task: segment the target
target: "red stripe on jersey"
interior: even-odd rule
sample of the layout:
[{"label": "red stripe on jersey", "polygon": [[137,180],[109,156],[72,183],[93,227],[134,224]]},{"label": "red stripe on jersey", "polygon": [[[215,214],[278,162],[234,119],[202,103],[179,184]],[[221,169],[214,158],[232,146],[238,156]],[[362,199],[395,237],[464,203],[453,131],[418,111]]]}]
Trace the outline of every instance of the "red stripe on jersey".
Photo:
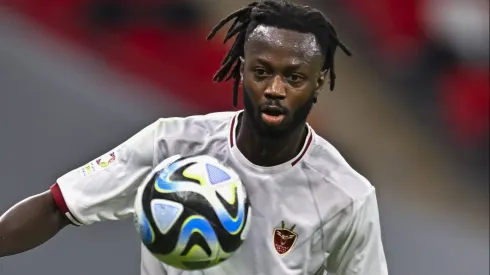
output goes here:
[{"label": "red stripe on jersey", "polygon": [[312,135],[311,131],[310,131],[308,139],[305,146],[304,147],[302,151],[297,158],[290,164],[293,166],[299,162],[303,157],[307,151],[311,143],[313,138],[313,133]]},{"label": "red stripe on jersey", "polygon": [[69,219],[72,224],[76,226],[80,226],[82,223],[78,221],[70,211],[66,203],[60,188],[58,184],[54,183],[50,188],[51,193],[56,204],[60,212],[61,212]]},{"label": "red stripe on jersey", "polygon": [[230,136],[229,138],[231,147],[234,147],[234,140],[235,138],[234,133],[236,120],[238,116],[239,115],[235,115],[232,120],[230,127]]}]

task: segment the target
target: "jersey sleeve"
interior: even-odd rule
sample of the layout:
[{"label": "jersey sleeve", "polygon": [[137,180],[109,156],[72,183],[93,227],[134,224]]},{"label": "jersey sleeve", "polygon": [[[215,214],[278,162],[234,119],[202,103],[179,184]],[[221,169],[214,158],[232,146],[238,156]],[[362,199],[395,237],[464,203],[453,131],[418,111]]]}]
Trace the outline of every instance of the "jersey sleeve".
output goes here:
[{"label": "jersey sleeve", "polygon": [[343,275],[388,275],[387,265],[382,241],[377,201],[374,189],[372,193],[362,200],[354,203],[352,207],[352,217],[347,224],[344,236],[337,250],[333,253],[327,264],[328,274]]},{"label": "jersey sleeve", "polygon": [[71,171],[60,177],[50,189],[54,199],[60,211],[66,215],[73,225],[80,226],[108,220],[120,220],[131,216],[133,212],[133,205],[136,192],[144,179],[152,169],[154,162],[154,146],[164,120],[160,119],[142,130],[114,149],[81,167]]}]

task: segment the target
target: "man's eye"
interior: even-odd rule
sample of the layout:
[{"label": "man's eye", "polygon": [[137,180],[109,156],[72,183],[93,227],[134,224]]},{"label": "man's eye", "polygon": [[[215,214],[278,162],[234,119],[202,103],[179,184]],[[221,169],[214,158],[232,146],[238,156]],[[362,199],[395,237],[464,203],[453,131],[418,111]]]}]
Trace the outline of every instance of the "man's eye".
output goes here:
[{"label": "man's eye", "polygon": [[259,77],[265,77],[269,74],[266,73],[268,72],[263,69],[256,69],[254,72],[255,75]]},{"label": "man's eye", "polygon": [[296,83],[300,82],[304,79],[301,75],[293,74],[289,76],[288,75],[287,80],[292,83]]}]

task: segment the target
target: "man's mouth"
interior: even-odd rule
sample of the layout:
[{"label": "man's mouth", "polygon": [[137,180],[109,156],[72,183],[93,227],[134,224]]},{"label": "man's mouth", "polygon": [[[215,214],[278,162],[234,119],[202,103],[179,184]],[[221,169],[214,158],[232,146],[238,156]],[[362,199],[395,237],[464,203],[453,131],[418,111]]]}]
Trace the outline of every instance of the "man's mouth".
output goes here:
[{"label": "man's mouth", "polygon": [[261,117],[262,119],[266,124],[275,126],[280,124],[284,119],[285,117],[285,113],[283,109],[279,107],[275,106],[264,106],[261,110]]}]

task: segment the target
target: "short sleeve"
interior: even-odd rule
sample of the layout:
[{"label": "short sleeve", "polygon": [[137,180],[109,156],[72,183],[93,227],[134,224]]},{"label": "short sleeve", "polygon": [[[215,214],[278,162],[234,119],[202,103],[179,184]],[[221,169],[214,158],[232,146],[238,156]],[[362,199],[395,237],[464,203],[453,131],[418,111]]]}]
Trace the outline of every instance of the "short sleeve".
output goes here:
[{"label": "short sleeve", "polygon": [[133,205],[136,192],[144,179],[152,169],[154,161],[154,148],[157,137],[162,127],[163,119],[160,119],[142,130],[122,144],[98,158],[60,177],[50,189],[54,199],[58,207],[74,225],[80,226],[108,220],[118,220],[131,217],[133,211]]},{"label": "short sleeve", "polygon": [[327,265],[328,274],[343,275],[388,275],[387,265],[382,241],[379,214],[376,196],[374,190],[364,199],[354,203],[351,210],[350,220],[347,224],[345,232],[338,245],[329,258]]}]

